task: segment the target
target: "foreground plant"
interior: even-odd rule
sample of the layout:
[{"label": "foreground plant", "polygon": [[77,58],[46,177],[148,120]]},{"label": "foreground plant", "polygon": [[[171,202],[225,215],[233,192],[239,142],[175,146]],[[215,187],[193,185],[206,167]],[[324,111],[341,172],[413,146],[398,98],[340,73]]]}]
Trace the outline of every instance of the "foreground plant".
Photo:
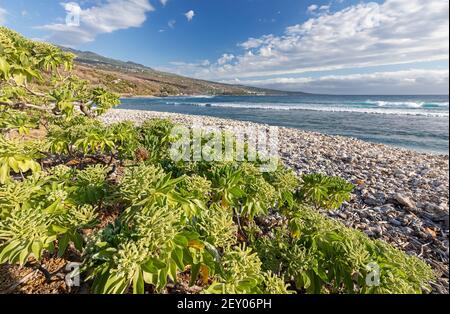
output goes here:
[{"label": "foreground plant", "polygon": [[313,293],[419,293],[430,290],[429,282],[434,278],[434,274],[430,267],[421,261],[417,257],[409,256],[381,240],[371,240],[364,234],[324,217],[313,210],[306,207],[297,207],[294,214],[289,223],[289,228],[279,228],[275,230],[275,239],[264,237],[257,239],[256,244],[265,268],[284,275],[287,280],[294,282],[297,289]]},{"label": "foreground plant", "polygon": [[[322,216],[317,209],[334,209],[351,200],[353,185],[340,178],[308,173],[299,178],[279,162],[274,172],[261,173],[259,156],[255,162],[174,161],[170,157],[171,144],[176,140],[171,131],[175,124],[165,120],[154,120],[137,127],[128,122],[106,125],[93,118],[118,104],[118,97],[97,86],[92,86],[72,75],[73,57],[50,45],[30,41],[5,28],[0,30],[0,264],[37,265],[42,271],[44,254],[50,259],[60,256],[68,262],[74,257],[82,262],[83,279],[92,293],[129,293],[166,292],[178,282],[183,286],[196,286],[197,292],[210,293],[420,293],[428,290],[434,274],[420,258],[411,257],[384,242],[371,240],[363,234]],[[45,139],[33,141],[26,138],[33,128],[39,129]],[[201,131],[200,143],[207,143],[212,135]],[[251,146],[235,143],[244,146],[246,155],[253,153]]]},{"label": "foreground plant", "polygon": [[[119,104],[118,96],[98,87],[92,87],[85,81],[79,79],[71,73],[74,55],[65,52],[51,45],[27,40],[20,35],[4,27],[0,27],[0,105],[4,110],[21,109],[36,111],[46,114],[60,115],[70,119],[76,112],[76,108],[86,116],[93,117],[103,113],[110,108]],[[31,85],[46,85],[38,89]]]},{"label": "foreground plant", "polygon": [[[87,263],[85,267],[90,274],[88,278],[94,278],[92,288],[94,293],[124,293],[132,286],[133,293],[144,293],[144,284],[150,284],[160,291],[164,288],[168,280],[177,281],[177,272],[182,271],[189,265],[193,269],[197,269],[204,264],[208,264],[208,254],[205,250],[205,245],[194,232],[183,232],[183,227],[180,223],[182,211],[175,211],[166,206],[150,205],[142,211],[134,215],[131,220],[125,223],[120,219],[113,225],[109,226],[95,238],[87,249],[86,253]],[[196,272],[191,274],[195,281]]]},{"label": "foreground plant", "polygon": [[22,175],[28,171],[35,172],[40,171],[41,167],[39,163],[35,160],[43,156],[38,149],[38,144],[29,142],[28,143],[24,143],[17,140],[7,140],[0,134],[0,184],[4,184],[11,179],[11,174],[15,173]]}]

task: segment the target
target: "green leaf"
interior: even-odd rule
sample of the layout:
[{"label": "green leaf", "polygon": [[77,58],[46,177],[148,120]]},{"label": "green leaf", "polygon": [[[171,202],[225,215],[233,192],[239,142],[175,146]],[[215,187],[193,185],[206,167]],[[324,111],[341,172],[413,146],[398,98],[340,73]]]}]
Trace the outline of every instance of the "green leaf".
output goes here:
[{"label": "green leaf", "polygon": [[4,247],[0,249],[0,263],[5,263],[8,259],[8,254],[10,253],[16,248],[21,245],[21,241],[19,240],[14,240],[12,241],[4,246]]},{"label": "green leaf", "polygon": [[145,273],[152,274],[157,273],[158,269],[159,268],[155,267],[152,260],[150,260],[145,263],[141,265],[141,267]]},{"label": "green leaf", "polygon": [[173,260],[176,264],[178,268],[182,271],[184,270],[185,266],[183,260],[183,249],[179,248],[175,248],[172,253],[171,255]]},{"label": "green leaf", "polygon": [[198,277],[200,271],[201,265],[200,263],[196,264],[193,264],[191,267],[191,274],[190,281],[189,285],[192,286],[194,285]]},{"label": "green leaf", "polygon": [[30,243],[23,248],[22,249],[19,255],[19,263],[20,265],[24,265],[27,260],[28,257],[30,253],[32,243]]},{"label": "green leaf", "polygon": [[175,244],[176,244],[182,247],[187,247],[188,245],[188,239],[184,236],[180,234],[179,234],[175,236],[173,240]]},{"label": "green leaf", "polygon": [[173,280],[175,283],[177,280],[177,265],[174,261],[170,261],[169,266],[169,275],[172,281]]},{"label": "green leaf", "polygon": [[148,284],[152,284],[154,285],[156,284],[155,279],[156,278],[155,274],[151,273],[148,273],[144,271],[143,274],[143,278],[144,282]]},{"label": "green leaf", "polygon": [[10,70],[10,66],[8,62],[2,57],[0,55],[0,72],[3,73],[3,76],[6,80],[9,76]]},{"label": "green leaf", "polygon": [[22,86],[23,86],[26,81],[26,76],[24,74],[20,73],[15,73],[14,75],[13,73],[13,78],[17,85]]},{"label": "green leaf", "polygon": [[41,253],[43,248],[43,245],[41,241],[33,241],[31,248],[33,254],[35,259],[39,261],[41,257]]},{"label": "green leaf", "polygon": [[83,249],[83,246],[84,240],[80,233],[79,233],[76,231],[74,231],[72,238],[72,240],[74,243],[76,249],[80,251],[84,250]]},{"label": "green leaf", "polygon": [[1,184],[5,184],[10,179],[9,174],[9,165],[7,163],[3,163],[0,168],[0,182]]},{"label": "green leaf", "polygon": [[69,242],[69,235],[66,233],[59,237],[58,244],[58,257],[62,257],[64,254],[68,246]]},{"label": "green leaf", "polygon": [[137,270],[133,279],[133,294],[144,294],[145,290],[144,289],[144,284],[143,275],[141,270]]},{"label": "green leaf", "polygon": [[158,283],[157,287],[160,289],[164,288],[167,283],[167,271],[166,269],[162,269],[158,271]]}]

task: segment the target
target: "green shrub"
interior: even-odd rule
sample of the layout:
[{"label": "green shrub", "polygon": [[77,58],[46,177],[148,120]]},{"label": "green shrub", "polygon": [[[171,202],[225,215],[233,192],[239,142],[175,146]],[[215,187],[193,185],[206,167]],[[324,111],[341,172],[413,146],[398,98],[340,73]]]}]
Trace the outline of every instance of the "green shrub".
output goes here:
[{"label": "green shrub", "polygon": [[261,262],[256,254],[249,248],[237,246],[231,249],[226,250],[220,262],[220,267],[218,267],[215,281],[203,292],[215,294],[259,294],[264,293],[268,294],[272,293],[281,294],[291,293],[287,290],[287,286],[281,279],[270,272],[261,272]]},{"label": "green shrub", "polygon": [[196,218],[194,228],[208,242],[212,244],[217,248],[225,249],[236,244],[237,240],[237,227],[233,221],[233,214],[228,210],[223,208],[216,204],[212,204],[211,207],[201,211],[201,212]]},{"label": "green shrub", "polygon": [[111,127],[114,139],[113,140],[118,154],[117,158],[121,160],[134,159],[136,151],[141,144],[139,142],[139,134],[137,128],[135,128],[132,122],[126,121],[128,122],[124,122],[113,124]]},{"label": "green shrub", "polygon": [[[149,205],[144,209],[138,212],[125,222],[119,218],[115,225],[110,225],[105,229],[92,241],[87,250],[85,270],[89,272],[89,277],[94,279],[92,289],[94,293],[126,293],[129,287],[133,286],[133,293],[144,293],[144,283],[153,285],[156,289],[161,290],[165,287],[168,277],[173,281],[177,281],[177,272],[185,270],[186,266],[190,265],[197,268],[207,260],[209,254],[204,250],[205,245],[199,240],[197,234],[183,232],[180,222],[182,211],[176,211],[167,206]],[[192,275],[195,279],[198,274],[193,272]]]},{"label": "green shrub", "polygon": [[171,140],[171,132],[174,125],[171,121],[167,120],[159,119],[153,119],[145,122],[139,129],[140,136],[142,145],[146,148],[149,153],[150,160],[157,160],[161,159],[168,158],[168,153],[170,146]]},{"label": "green shrub", "polygon": [[[90,117],[97,116],[120,103],[119,96],[109,92],[99,87],[90,86],[87,81],[81,80],[72,73],[74,55],[63,51],[53,45],[29,40],[14,32],[4,27],[0,27],[0,82],[1,86],[0,103],[10,109],[23,108],[27,110],[37,112],[43,115],[51,115],[64,119],[69,119],[79,112]],[[40,86],[42,90],[34,90],[30,82]]]},{"label": "green shrub", "polygon": [[243,182],[242,189],[244,193],[241,210],[241,214],[246,217],[252,219],[256,216],[267,214],[269,209],[274,207],[276,202],[276,196],[277,194],[275,188],[266,181],[258,168],[251,164],[243,163],[240,168],[243,173]]},{"label": "green shrub", "polygon": [[164,179],[166,175],[160,167],[141,163],[140,164],[127,167],[119,184],[119,192],[123,200],[127,201],[128,204],[136,203],[148,197],[153,194],[158,183],[159,182]]},{"label": "green shrub", "polygon": [[26,113],[16,110],[11,110],[7,111],[3,109],[0,113],[0,131],[3,133],[7,133],[8,131],[15,130],[21,135],[29,134],[30,129],[38,128],[39,124],[39,117],[37,116],[30,115]]},{"label": "green shrub", "polygon": [[107,174],[109,170],[109,167],[101,165],[95,165],[93,166],[88,166],[86,169],[77,171],[75,177],[76,179],[75,184],[77,188],[75,196],[77,202],[81,204],[90,204],[94,205],[103,200],[107,197],[109,187],[107,181]]},{"label": "green shrub", "polygon": [[42,154],[39,152],[38,147],[39,143],[34,142],[21,142],[17,140],[7,140],[0,134],[0,184],[3,184],[10,180],[11,172],[16,173],[20,173],[22,174],[28,171],[37,172],[41,170],[41,165],[35,160],[42,157]]},{"label": "green shrub", "polygon": [[[429,283],[434,277],[431,268],[419,259],[413,256],[409,256],[388,244],[382,241],[369,239],[366,235],[325,217],[313,210],[300,206],[290,224],[292,236],[284,229],[277,229],[275,239],[264,237],[257,240],[256,247],[266,269],[285,275],[286,279],[295,282],[297,289],[313,293],[319,293],[323,292],[336,293],[420,293],[429,289]],[[379,284],[370,284],[374,281],[366,281],[367,278],[371,279],[370,273],[373,269],[372,265],[379,267]]]},{"label": "green shrub", "polygon": [[31,207],[28,203],[11,210],[7,216],[0,220],[0,240],[3,241],[0,247],[0,263],[13,263],[25,264],[30,256],[34,257],[36,260],[40,260],[43,250],[54,251],[57,239],[58,241],[58,255],[62,256],[66,250],[70,242],[74,242],[75,247],[81,251],[84,241],[80,233],[80,229],[89,228],[95,223],[96,215],[93,208],[87,205],[80,207],[70,207],[60,208],[57,210],[52,206],[46,208],[36,207]]},{"label": "green shrub", "polygon": [[338,177],[330,177],[320,174],[310,174],[301,176],[301,183],[299,189],[299,195],[300,201],[313,206],[316,208],[332,209],[336,209],[340,207],[344,201],[349,201],[353,190],[354,186],[343,179]]},{"label": "green shrub", "polygon": [[276,170],[277,171],[264,173],[264,177],[268,183],[269,183],[275,188],[278,199],[277,204],[279,208],[286,206],[290,209],[294,204],[294,195],[298,188],[300,183],[300,181],[294,172],[291,170],[286,169],[283,165],[279,164]]}]

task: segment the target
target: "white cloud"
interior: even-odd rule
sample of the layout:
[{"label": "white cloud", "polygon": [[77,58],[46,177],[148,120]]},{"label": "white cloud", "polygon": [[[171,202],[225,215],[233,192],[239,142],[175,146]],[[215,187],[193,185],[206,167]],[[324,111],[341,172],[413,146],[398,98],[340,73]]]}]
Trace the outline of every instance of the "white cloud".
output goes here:
[{"label": "white cloud", "polygon": [[230,79],[295,74],[307,72],[389,65],[441,60],[448,60],[449,48],[448,9],[450,4],[445,0],[387,0],[381,4],[372,2],[353,5],[337,12],[318,15],[301,24],[293,25],[287,28],[282,36],[270,34],[257,38],[250,38],[239,45],[244,51],[235,57],[233,63],[221,65],[218,60],[211,65],[209,69],[191,67],[187,68],[175,67],[172,71],[186,75],[207,79]]},{"label": "white cloud", "polygon": [[168,0],[160,0],[160,3],[164,6],[167,4]]},{"label": "white cloud", "polygon": [[6,22],[6,18],[7,12],[6,10],[0,7],[0,25],[2,25]]},{"label": "white cloud", "polygon": [[235,59],[235,56],[232,54],[223,54],[221,58],[218,60],[218,64],[221,65],[223,65],[230,62],[231,61]]},{"label": "white cloud", "polygon": [[320,6],[319,10],[322,11],[329,11],[329,10],[331,6],[332,5],[324,5]]},{"label": "white cloud", "polygon": [[173,28],[172,29],[174,28],[176,24],[176,20],[170,20],[168,23],[169,28]]},{"label": "white cloud", "polygon": [[[339,75],[329,75],[316,78],[308,77],[286,77],[255,80],[239,80],[239,84],[292,91],[304,91],[314,93],[353,94],[363,94],[367,95],[376,94],[444,94],[448,93],[449,78],[449,70],[434,70],[412,69],[410,70],[388,72],[379,72],[363,74]],[[236,84],[236,79],[223,81],[225,83]]]},{"label": "white cloud", "polygon": [[185,15],[186,17],[189,22],[192,21],[193,17],[195,16],[195,12],[192,10],[191,10],[185,13]]},{"label": "white cloud", "polygon": [[308,5],[307,12],[311,13],[315,12],[318,8],[318,5],[314,4],[313,4],[309,6]]},{"label": "white cloud", "polygon": [[153,6],[146,0],[109,0],[105,3],[96,5],[86,9],[81,9],[76,2],[61,3],[67,11],[74,12],[75,6],[79,8],[80,22],[79,26],[63,23],[55,23],[37,27],[52,32],[46,39],[52,42],[64,45],[73,46],[84,43],[94,41],[97,36],[104,33],[110,33],[118,30],[141,26],[146,21],[146,13],[154,10]]}]

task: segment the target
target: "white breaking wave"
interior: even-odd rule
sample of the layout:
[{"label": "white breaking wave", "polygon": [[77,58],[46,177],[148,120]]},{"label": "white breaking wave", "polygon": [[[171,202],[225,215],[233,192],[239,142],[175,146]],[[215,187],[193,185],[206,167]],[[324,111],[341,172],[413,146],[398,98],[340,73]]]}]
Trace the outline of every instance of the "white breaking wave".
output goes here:
[{"label": "white breaking wave", "polygon": [[[422,109],[408,110],[397,108],[388,108],[381,106],[378,108],[363,108],[344,106],[340,106],[309,104],[264,104],[242,103],[183,103],[175,102],[171,103],[167,102],[168,105],[188,105],[206,107],[232,108],[245,109],[276,110],[281,110],[285,111],[294,110],[323,111],[321,112],[350,112],[374,114],[403,115],[428,116],[433,117],[449,117],[449,111],[431,111]],[[420,108],[418,107],[410,107],[410,109],[415,108]]]},{"label": "white breaking wave", "polygon": [[375,101],[367,100],[365,103],[369,105],[375,105],[379,107],[390,107],[417,108],[422,108],[426,106],[446,107],[450,106],[448,102],[413,102],[403,101],[399,102],[391,101]]},{"label": "white breaking wave", "polygon": [[352,112],[361,113],[376,114],[399,115],[407,115],[405,116],[411,115],[418,116],[441,117],[449,117],[449,112],[431,112],[423,110],[412,111],[397,109],[382,109],[360,108],[355,108],[333,107],[328,108],[301,108],[304,110],[320,111],[337,112]]}]

